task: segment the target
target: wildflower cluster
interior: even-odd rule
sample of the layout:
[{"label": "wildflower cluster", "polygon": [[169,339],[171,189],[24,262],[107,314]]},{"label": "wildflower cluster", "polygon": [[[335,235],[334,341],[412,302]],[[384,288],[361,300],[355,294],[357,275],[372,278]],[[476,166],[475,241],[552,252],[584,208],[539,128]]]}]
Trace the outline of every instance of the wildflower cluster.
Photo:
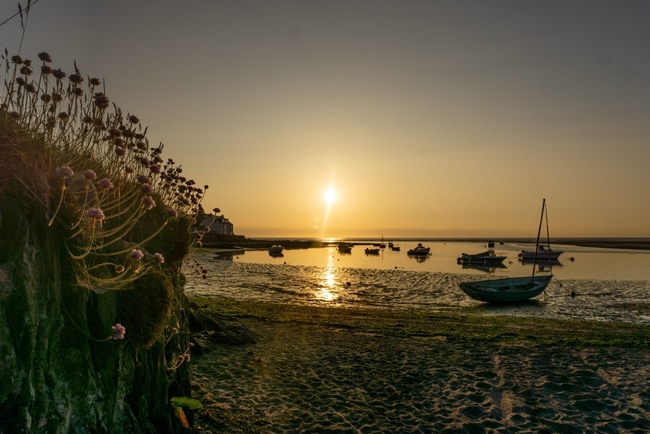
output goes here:
[{"label": "wildflower cluster", "polygon": [[[198,188],[195,182],[182,176],[182,168],[171,159],[162,158],[164,145],[151,146],[139,118],[133,114],[125,113],[110,101],[100,79],[83,76],[75,63],[73,73],[53,68],[50,54],[43,52],[38,55],[38,62],[9,55],[5,49],[2,59],[5,64],[4,95],[0,96],[0,115],[36,142],[46,145],[31,157],[38,159],[40,166],[50,168],[49,183],[53,193],[51,200],[43,201],[38,193],[32,192],[49,210],[49,225],[60,224],[67,232],[66,246],[70,255],[79,266],[81,283],[92,289],[120,289],[138,277],[147,266],[160,266],[165,263],[163,254],[157,251],[153,255],[143,252],[145,245],[173,219],[186,216],[191,222],[208,187]],[[142,228],[142,217],[158,210],[160,217],[145,220],[154,221],[157,227]]]},{"label": "wildflower cluster", "polygon": [[124,338],[126,331],[125,327],[118,323],[111,327],[113,334],[112,339],[116,340],[120,339],[124,339]]}]

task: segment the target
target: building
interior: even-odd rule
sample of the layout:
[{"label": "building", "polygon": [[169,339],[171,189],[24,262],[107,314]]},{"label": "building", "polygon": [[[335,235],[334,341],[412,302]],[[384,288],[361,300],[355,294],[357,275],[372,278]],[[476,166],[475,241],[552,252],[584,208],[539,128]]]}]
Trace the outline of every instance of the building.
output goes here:
[{"label": "building", "polygon": [[198,224],[198,231],[205,231],[205,227],[209,227],[209,233],[217,235],[228,236],[234,236],[234,227],[232,223],[226,218],[224,216],[208,215]]}]

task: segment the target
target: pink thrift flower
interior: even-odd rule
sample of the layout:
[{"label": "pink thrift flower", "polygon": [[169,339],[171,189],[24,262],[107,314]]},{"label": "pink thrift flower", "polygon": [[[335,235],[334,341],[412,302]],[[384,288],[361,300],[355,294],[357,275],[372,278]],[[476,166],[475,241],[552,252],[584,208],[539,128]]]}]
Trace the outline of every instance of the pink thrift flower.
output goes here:
[{"label": "pink thrift flower", "polygon": [[147,176],[143,175],[139,175],[135,177],[137,181],[142,184],[146,184],[150,183],[150,178]]},{"label": "pink thrift flower", "polygon": [[176,209],[170,208],[168,211],[169,215],[170,215],[175,218],[178,216],[178,211],[174,210]]},{"label": "pink thrift flower", "polygon": [[56,69],[53,71],[53,75],[57,78],[60,79],[65,78],[67,74],[63,71],[60,69]]},{"label": "pink thrift flower", "polygon": [[124,338],[126,331],[125,327],[118,323],[111,327],[111,328],[113,332],[113,336],[112,339],[116,340],[120,339],[124,339]]},{"label": "pink thrift flower", "polygon": [[159,173],[160,171],[160,166],[157,164],[153,164],[148,168],[154,173]]},{"label": "pink thrift flower", "polygon": [[106,217],[105,216],[103,212],[100,208],[89,208],[87,211],[87,215],[92,218],[96,220],[102,220]]},{"label": "pink thrift flower", "polygon": [[83,175],[87,180],[91,181],[95,180],[97,175],[96,174],[93,170],[87,170],[83,172]]},{"label": "pink thrift flower", "polygon": [[159,253],[155,253],[154,255],[154,259],[158,262],[162,264],[163,262],[164,264],[164,257]]},{"label": "pink thrift flower", "polygon": [[144,206],[146,210],[150,210],[156,206],[155,202],[151,196],[144,196],[142,200]]},{"label": "pink thrift flower", "polygon": [[132,167],[128,166],[127,165],[125,169],[126,173],[134,173],[134,169]]},{"label": "pink thrift flower", "polygon": [[144,256],[144,255],[141,251],[137,249],[134,249],[130,251],[130,256],[134,258],[139,260],[143,258]]},{"label": "pink thrift flower", "polygon": [[142,191],[147,194],[151,194],[153,191],[153,189],[150,184],[142,184],[141,187],[141,191]]},{"label": "pink thrift flower", "polygon": [[107,178],[101,178],[97,183],[99,186],[105,189],[109,189],[114,187],[113,183]]},{"label": "pink thrift flower", "polygon": [[68,166],[60,166],[55,169],[54,172],[56,175],[62,178],[70,178],[74,175],[74,171]]}]

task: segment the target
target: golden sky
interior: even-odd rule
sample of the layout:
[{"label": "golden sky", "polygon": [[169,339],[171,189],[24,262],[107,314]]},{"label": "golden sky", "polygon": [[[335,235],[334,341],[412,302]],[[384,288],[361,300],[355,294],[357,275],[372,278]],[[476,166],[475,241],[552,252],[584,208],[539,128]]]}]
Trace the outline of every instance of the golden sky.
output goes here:
[{"label": "golden sky", "polygon": [[[42,50],[53,56],[53,66],[72,71],[75,59],[83,75],[104,77],[110,100],[148,125],[150,143],[165,142],[165,157],[174,158],[199,185],[210,184],[204,208],[219,207],[235,226],[235,233],[252,237],[340,237],[535,236],[542,198],[547,199],[552,236],[650,236],[650,1],[396,1],[376,0],[328,1],[224,1],[40,0],[31,9],[20,55],[35,59]],[[16,54],[20,45],[20,22],[15,18],[0,27],[0,49]],[[17,2],[0,3],[0,22],[17,12]],[[325,201],[325,191],[331,188],[338,194],[334,201]]]}]

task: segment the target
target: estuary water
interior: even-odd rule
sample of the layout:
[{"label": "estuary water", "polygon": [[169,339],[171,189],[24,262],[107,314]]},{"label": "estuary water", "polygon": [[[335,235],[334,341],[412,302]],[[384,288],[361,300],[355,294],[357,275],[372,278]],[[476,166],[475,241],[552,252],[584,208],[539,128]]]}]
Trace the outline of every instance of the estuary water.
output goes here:
[{"label": "estuary water", "polygon": [[[253,300],[311,306],[404,309],[416,308],[431,311],[454,311],[484,315],[500,315],[650,324],[650,251],[553,245],[553,249],[564,251],[558,262],[537,264],[534,272],[542,274],[552,273],[554,278],[544,294],[529,302],[511,305],[492,305],[471,299],[460,290],[458,284],[463,281],[507,277],[530,276],[534,265],[521,262],[516,255],[522,250],[535,248],[531,243],[496,244],[494,252],[507,257],[500,268],[467,268],[457,263],[456,258],[463,253],[477,253],[488,249],[484,242],[409,240],[395,243],[401,250],[381,249],[379,255],[369,255],[364,251],[369,241],[354,246],[351,253],[341,254],[335,246],[319,248],[284,250],[282,257],[271,256],[267,250],[226,252],[205,248],[193,250],[184,271],[187,277],[186,292],[190,295],[218,296],[240,300]],[[417,259],[406,254],[419,243],[431,248],[431,255]]]}]

